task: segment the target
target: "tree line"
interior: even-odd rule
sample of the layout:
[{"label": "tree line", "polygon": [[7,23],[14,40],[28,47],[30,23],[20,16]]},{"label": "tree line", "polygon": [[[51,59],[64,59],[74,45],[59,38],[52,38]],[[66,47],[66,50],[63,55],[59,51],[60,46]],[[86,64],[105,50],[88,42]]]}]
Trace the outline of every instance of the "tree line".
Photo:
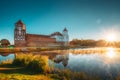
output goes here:
[{"label": "tree line", "polygon": [[97,40],[87,39],[85,40],[81,39],[72,39],[74,40],[70,41],[70,46],[77,47],[112,47],[110,46],[115,47],[120,47],[120,42],[119,41],[109,42],[105,40]]}]

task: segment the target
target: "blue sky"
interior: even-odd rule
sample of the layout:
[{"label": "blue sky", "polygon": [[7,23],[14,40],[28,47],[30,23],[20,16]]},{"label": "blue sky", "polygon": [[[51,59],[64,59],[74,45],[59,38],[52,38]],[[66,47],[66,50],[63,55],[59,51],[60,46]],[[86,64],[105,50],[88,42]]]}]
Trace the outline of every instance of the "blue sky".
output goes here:
[{"label": "blue sky", "polygon": [[120,26],[120,4],[119,6],[120,1],[118,0],[0,0],[0,39],[4,39],[3,38],[9,39],[13,44],[14,38],[14,34],[13,36],[14,30],[14,24],[20,19],[26,24],[27,30],[28,33],[39,34],[50,34],[56,31],[60,31],[61,32],[64,28],[65,27],[67,28],[69,32],[70,40],[75,39],[73,38],[84,39],[94,39],[96,40],[105,38],[103,37],[107,32],[111,32],[111,30],[115,32],[117,32],[119,38]]}]

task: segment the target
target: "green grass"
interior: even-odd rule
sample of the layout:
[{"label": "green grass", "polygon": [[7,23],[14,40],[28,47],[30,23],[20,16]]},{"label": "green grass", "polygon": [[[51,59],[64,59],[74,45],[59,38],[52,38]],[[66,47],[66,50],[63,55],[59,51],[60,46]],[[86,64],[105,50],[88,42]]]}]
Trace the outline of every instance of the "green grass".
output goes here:
[{"label": "green grass", "polygon": [[48,76],[43,75],[39,74],[41,75],[31,75],[19,74],[20,73],[14,74],[6,74],[0,73],[0,80],[52,80],[54,79],[50,78],[49,74]]},{"label": "green grass", "polygon": [[0,80],[53,80],[49,74],[37,73],[37,74],[29,70],[24,67],[17,67],[13,65],[9,64],[1,64],[0,67]]},{"label": "green grass", "polygon": [[48,73],[48,76],[46,72],[48,69],[48,65],[47,61],[48,63],[48,58],[45,56],[36,55],[28,54],[17,54],[15,59],[13,61],[11,60],[3,61],[0,65],[0,80],[52,80],[52,77],[51,79]]},{"label": "green grass", "polygon": [[17,57],[13,60],[12,65],[26,68],[28,70],[31,72],[36,73],[45,73],[49,68],[48,64],[48,60],[47,56],[34,55],[29,53],[30,54],[19,54],[15,56]]},{"label": "green grass", "polygon": [[57,74],[52,74],[51,77],[56,80],[102,80],[97,76],[90,76],[88,75],[84,72],[73,72],[69,70],[65,69],[66,70],[59,70],[55,73]]}]

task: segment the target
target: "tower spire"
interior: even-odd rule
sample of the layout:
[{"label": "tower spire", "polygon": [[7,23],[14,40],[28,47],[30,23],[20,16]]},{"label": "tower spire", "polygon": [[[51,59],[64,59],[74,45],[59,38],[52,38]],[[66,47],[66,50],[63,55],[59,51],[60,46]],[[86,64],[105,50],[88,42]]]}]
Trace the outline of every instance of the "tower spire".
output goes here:
[{"label": "tower spire", "polygon": [[68,46],[69,40],[68,30],[65,28],[67,27],[65,27],[62,34],[63,34],[63,41],[65,46]]},{"label": "tower spire", "polygon": [[16,24],[23,24],[22,20],[21,19],[17,21]]},{"label": "tower spire", "polygon": [[68,31],[66,28],[66,26],[63,31]]}]

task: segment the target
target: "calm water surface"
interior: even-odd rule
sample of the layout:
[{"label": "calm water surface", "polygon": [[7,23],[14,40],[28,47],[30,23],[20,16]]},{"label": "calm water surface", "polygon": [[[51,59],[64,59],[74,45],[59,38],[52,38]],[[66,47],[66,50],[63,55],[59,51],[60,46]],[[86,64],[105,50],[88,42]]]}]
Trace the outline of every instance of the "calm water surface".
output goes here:
[{"label": "calm water surface", "polygon": [[9,60],[13,60],[15,57],[16,56],[12,53],[3,53],[5,54],[1,53],[0,56],[0,63],[3,61]]},{"label": "calm water surface", "polygon": [[[114,51],[114,49],[112,48],[108,48],[107,52],[103,53],[95,52],[97,53],[92,53],[92,52],[89,54],[75,54],[70,52],[69,50],[60,52],[58,53],[45,53],[40,55],[45,55],[49,57],[49,62],[48,62],[51,67],[53,67],[61,69],[69,69],[73,71],[81,72],[81,71],[86,73],[90,75],[98,75],[104,77],[102,76],[107,77],[111,78],[109,79],[113,78],[114,80],[114,77],[120,75],[120,52]],[[15,58],[15,55],[14,54],[11,54],[7,55],[0,55],[0,62],[4,60],[13,59]],[[36,53],[39,54],[41,53]]]}]

